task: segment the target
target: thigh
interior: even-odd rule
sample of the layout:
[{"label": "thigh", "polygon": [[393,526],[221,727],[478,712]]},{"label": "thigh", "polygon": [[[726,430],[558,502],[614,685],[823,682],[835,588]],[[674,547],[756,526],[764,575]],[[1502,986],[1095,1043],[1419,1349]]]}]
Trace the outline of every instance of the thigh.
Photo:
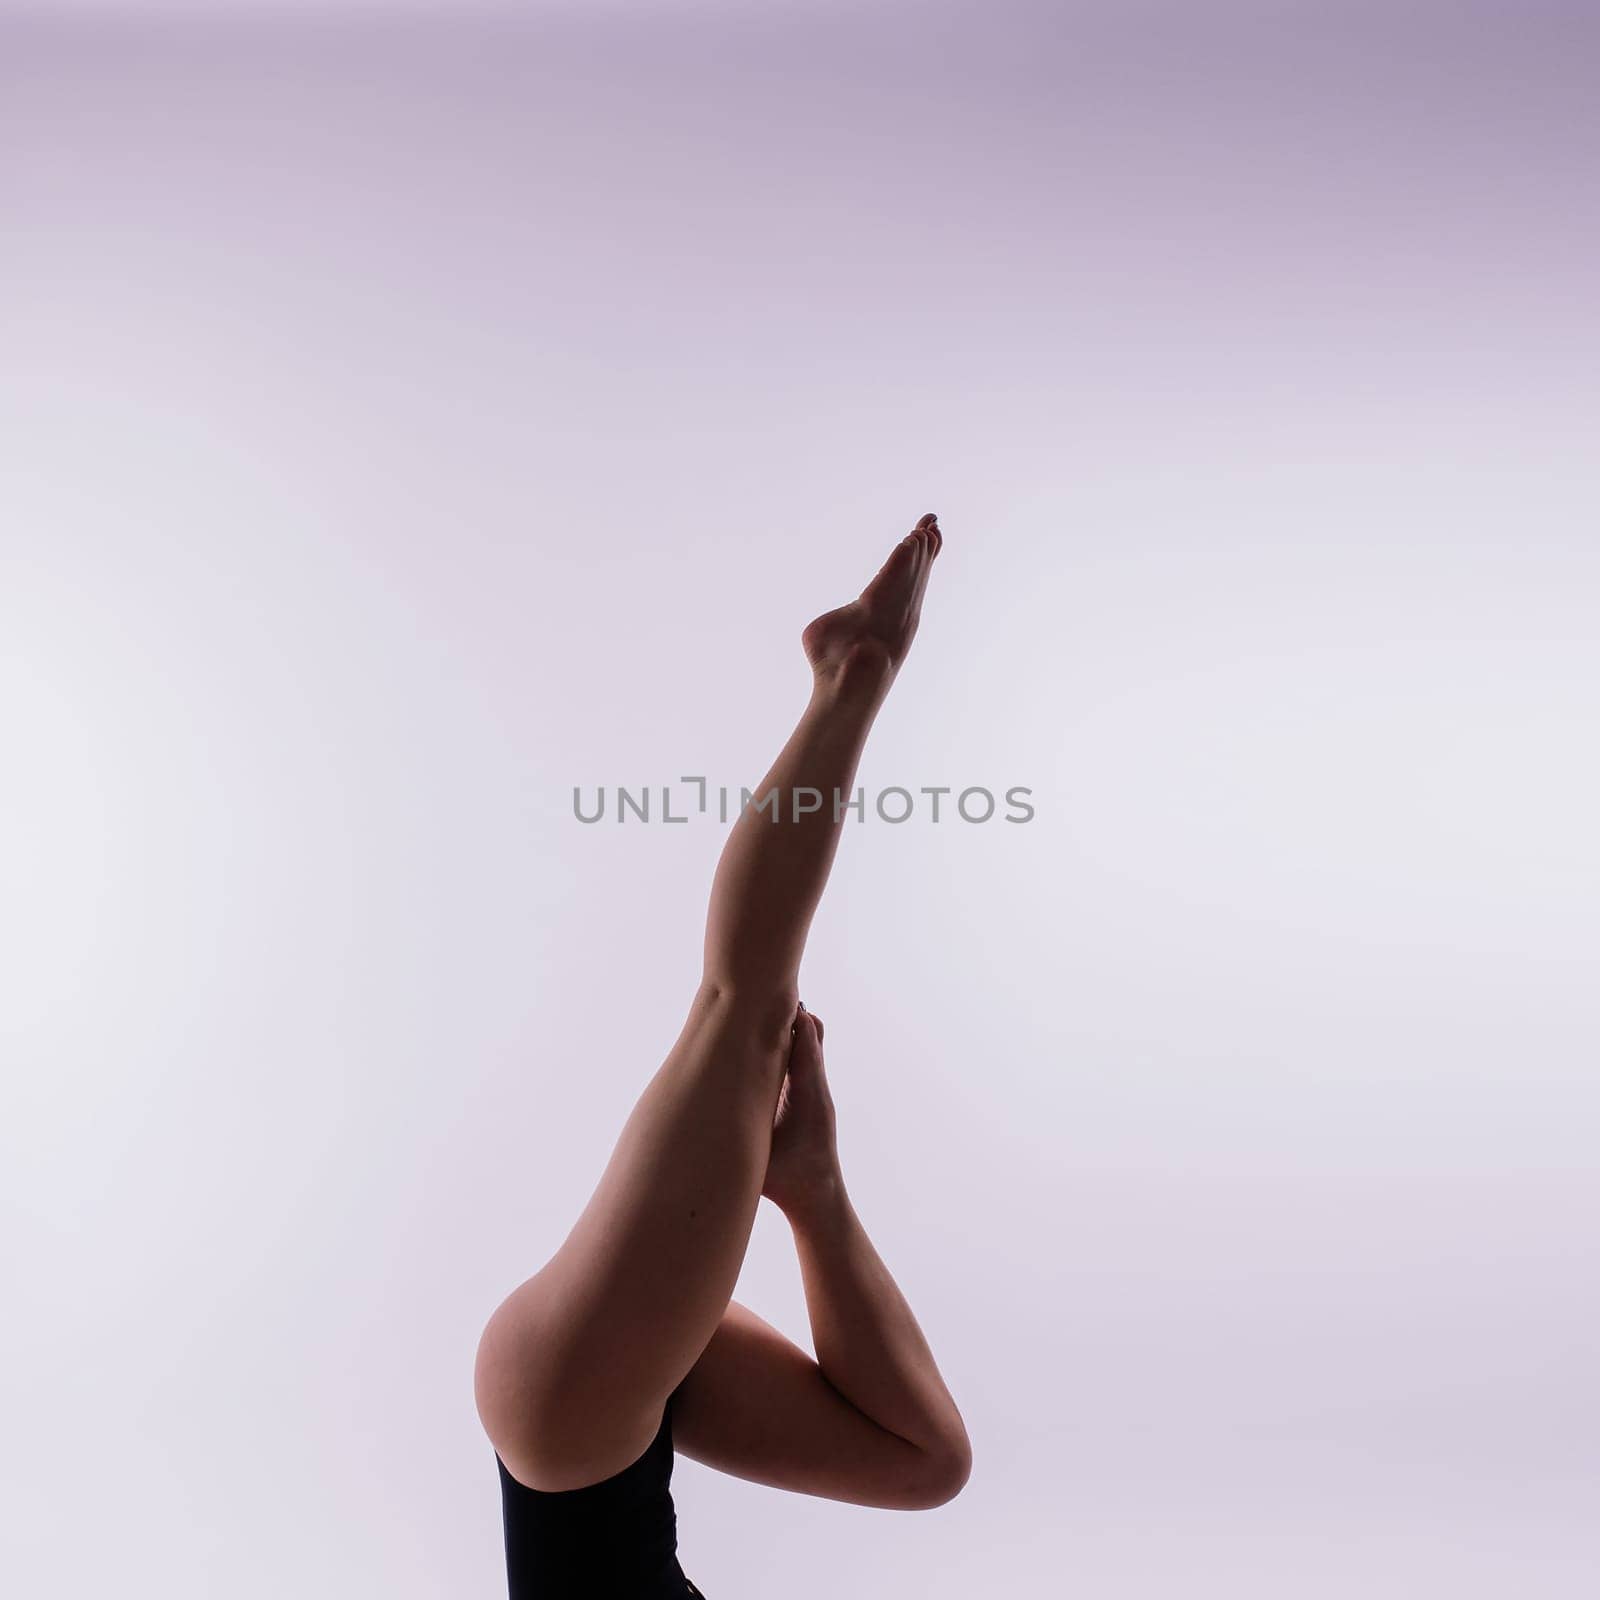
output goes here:
[{"label": "thigh", "polygon": [[787,1051],[787,1022],[773,1023],[784,998],[756,1004],[702,991],[673,1050],[641,1094],[589,1203],[556,1255],[501,1303],[485,1329],[478,1355],[476,1386],[480,1418],[509,1470],[534,1489],[570,1489],[611,1475],[637,1458],[653,1437],[666,1398],[687,1373],[715,1331],[737,1280],[765,1175],[773,1115]]}]

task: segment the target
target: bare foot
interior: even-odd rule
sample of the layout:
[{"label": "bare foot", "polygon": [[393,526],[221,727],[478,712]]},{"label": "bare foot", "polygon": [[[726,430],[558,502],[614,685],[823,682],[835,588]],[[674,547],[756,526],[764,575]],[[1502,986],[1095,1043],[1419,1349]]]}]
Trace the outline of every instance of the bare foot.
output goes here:
[{"label": "bare foot", "polygon": [[881,569],[857,599],[812,621],[802,633],[802,646],[817,678],[878,678],[885,686],[901,666],[917,629],[922,600],[931,566],[943,543],[934,513],[927,513],[891,553]]}]

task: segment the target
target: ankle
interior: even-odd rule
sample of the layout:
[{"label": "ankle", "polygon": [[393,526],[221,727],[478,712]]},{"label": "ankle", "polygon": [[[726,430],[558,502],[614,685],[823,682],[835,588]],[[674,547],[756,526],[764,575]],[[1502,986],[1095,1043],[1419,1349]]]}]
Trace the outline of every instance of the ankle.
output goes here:
[{"label": "ankle", "polygon": [[868,639],[854,641],[841,651],[813,664],[814,683],[819,691],[853,697],[881,697],[887,690],[895,674],[896,666],[885,646],[879,641]]}]

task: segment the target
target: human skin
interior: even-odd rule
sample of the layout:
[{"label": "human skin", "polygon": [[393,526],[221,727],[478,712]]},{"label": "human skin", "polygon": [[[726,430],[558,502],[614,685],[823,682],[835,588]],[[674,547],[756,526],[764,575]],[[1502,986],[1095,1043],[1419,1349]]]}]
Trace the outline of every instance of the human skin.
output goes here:
[{"label": "human skin", "polygon": [[[678,1039],[634,1106],[591,1199],[555,1255],[495,1309],[481,1338],[474,1380],[480,1419],[511,1475],[536,1490],[570,1489],[601,1480],[639,1458],[656,1433],[667,1397],[675,1392],[674,1440],[684,1453],[742,1477],[831,1498],[906,1508],[939,1504],[959,1490],[971,1467],[966,1431],[914,1318],[851,1206],[839,1168],[818,1023],[798,1005],[799,961],[842,831],[831,797],[849,793],[866,738],[908,653],[942,535],[930,513],[898,544],[859,598],[813,621],[801,635],[813,686],[799,721],[755,795],[776,794],[777,813],[749,808],[732,828],[713,880],[701,979]],[[763,1192],[786,1213],[795,1237],[816,1349],[815,1361],[731,1297]],[[798,790],[820,790],[825,802],[814,811],[793,804]]]}]

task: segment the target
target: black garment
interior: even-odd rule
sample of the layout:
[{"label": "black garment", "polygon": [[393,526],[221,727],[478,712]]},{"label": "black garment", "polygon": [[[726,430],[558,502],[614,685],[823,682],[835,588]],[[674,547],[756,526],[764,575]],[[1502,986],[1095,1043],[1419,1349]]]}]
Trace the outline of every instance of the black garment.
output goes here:
[{"label": "black garment", "polygon": [[501,1489],[510,1600],[693,1600],[701,1593],[685,1576],[677,1560],[676,1517],[669,1486],[674,1461],[670,1417],[673,1401],[669,1396],[656,1437],[639,1458],[614,1476],[576,1490],[553,1492],[533,1490],[514,1479],[496,1453]]}]

